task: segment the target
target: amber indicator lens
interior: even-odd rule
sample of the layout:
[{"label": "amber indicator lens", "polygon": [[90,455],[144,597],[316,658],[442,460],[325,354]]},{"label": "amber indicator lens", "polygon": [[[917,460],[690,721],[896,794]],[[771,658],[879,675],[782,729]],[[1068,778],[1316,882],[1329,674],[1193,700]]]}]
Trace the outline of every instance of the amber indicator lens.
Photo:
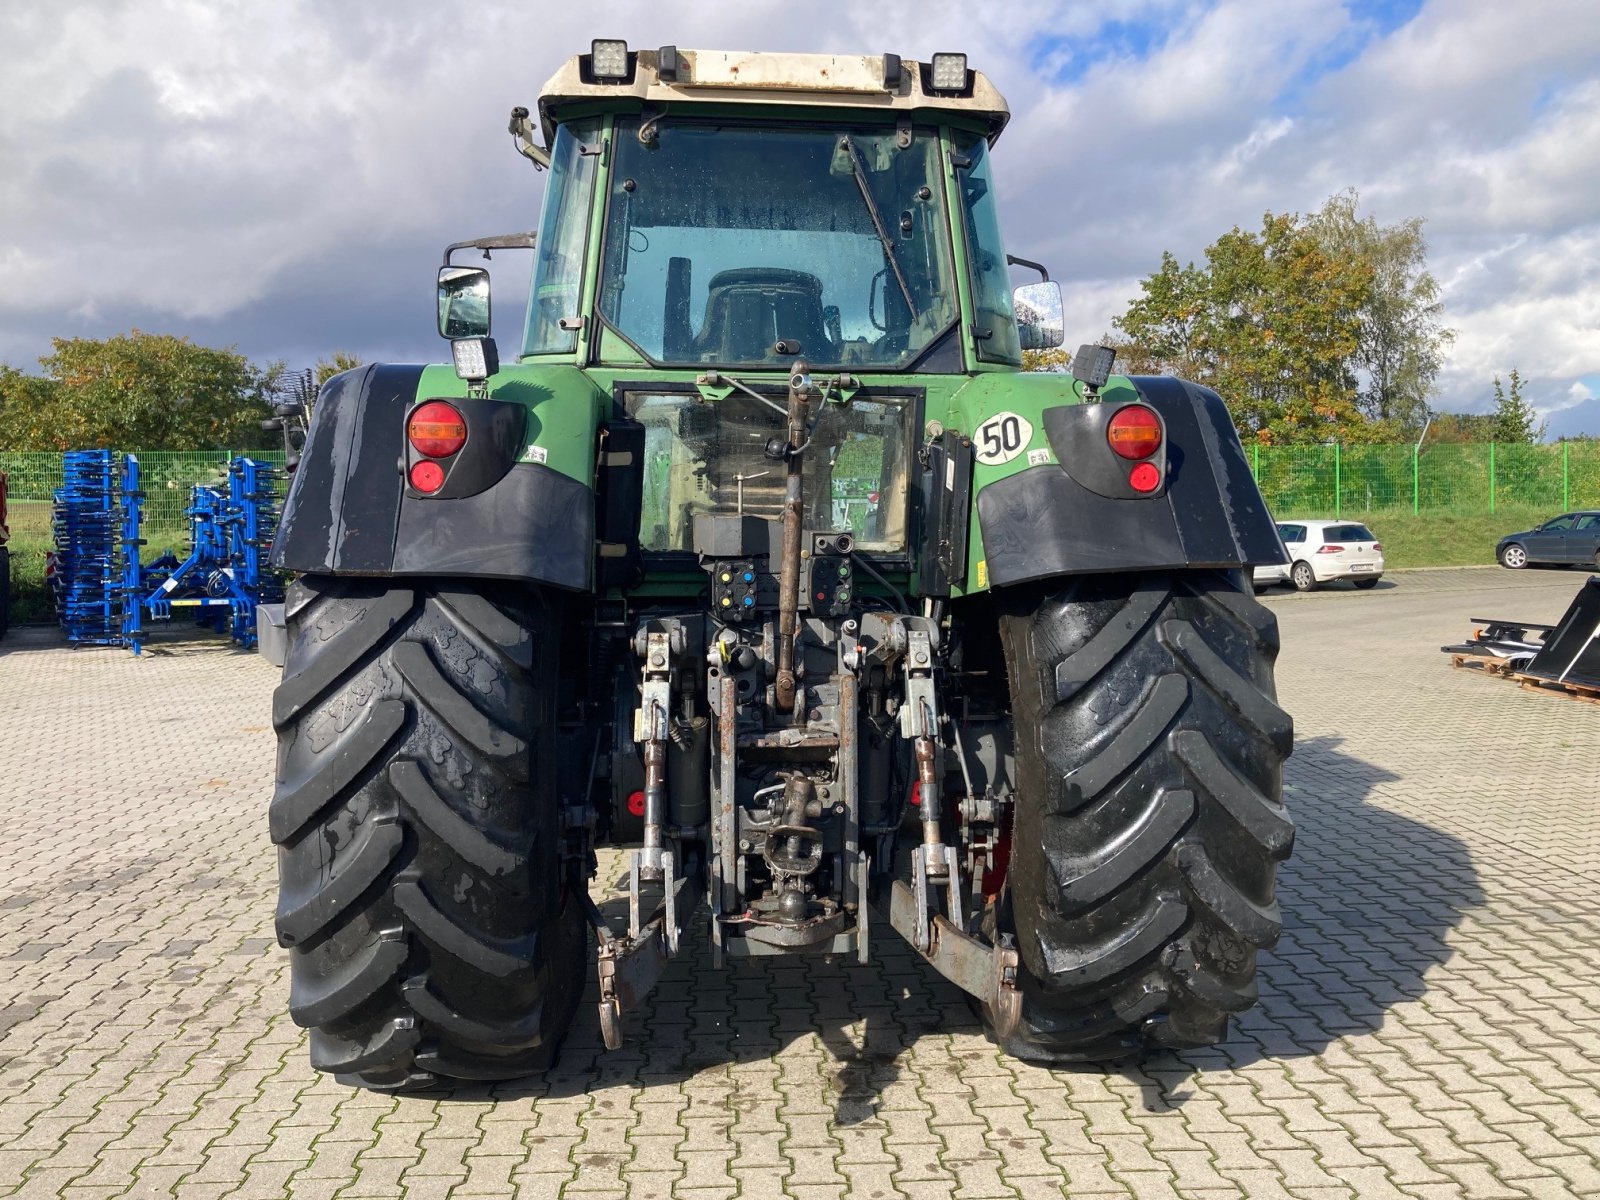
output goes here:
[{"label": "amber indicator lens", "polygon": [[412,465],[409,474],[409,481],[416,491],[427,494],[438,491],[444,482],[444,472],[437,462],[425,460]]},{"label": "amber indicator lens", "polygon": [[467,432],[464,416],[453,406],[443,401],[428,401],[413,411],[407,422],[407,438],[417,452],[430,458],[445,458],[457,453],[465,443]]},{"label": "amber indicator lens", "polygon": [[1112,450],[1126,459],[1137,460],[1150,457],[1159,449],[1162,441],[1162,429],[1160,419],[1152,409],[1143,405],[1129,404],[1113,415],[1107,426],[1107,439]]}]

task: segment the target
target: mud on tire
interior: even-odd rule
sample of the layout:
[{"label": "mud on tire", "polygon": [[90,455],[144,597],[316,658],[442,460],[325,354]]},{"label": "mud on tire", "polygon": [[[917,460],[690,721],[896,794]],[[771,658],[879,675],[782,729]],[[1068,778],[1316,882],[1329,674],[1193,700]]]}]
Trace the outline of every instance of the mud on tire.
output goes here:
[{"label": "mud on tire", "polygon": [[291,952],[291,1015],[309,1033],[312,1066],[377,1089],[423,1086],[437,1078],[499,1079],[536,1073],[550,1064],[581,992],[586,939],[579,901],[563,887],[553,763],[558,616],[541,592],[436,581],[305,578],[291,588],[287,599],[288,651],[272,714],[279,741],[277,786],[270,812],[271,837],[279,847],[278,938]]},{"label": "mud on tire", "polygon": [[1276,620],[1232,573],[1191,572],[1088,577],[1004,597],[1000,625],[1016,721],[1018,793],[1009,876],[988,929],[1014,935],[1025,971],[1023,1020],[1004,1048],[1021,1058],[1047,1062],[1116,1058],[1149,1046],[1196,1046],[1225,1038],[1228,1017],[1256,1003],[1256,955],[1274,944],[1282,927],[1274,892],[1276,864],[1290,855],[1295,830],[1281,802],[1281,766],[1292,747],[1292,720],[1276,703],[1272,668],[1278,649]]}]

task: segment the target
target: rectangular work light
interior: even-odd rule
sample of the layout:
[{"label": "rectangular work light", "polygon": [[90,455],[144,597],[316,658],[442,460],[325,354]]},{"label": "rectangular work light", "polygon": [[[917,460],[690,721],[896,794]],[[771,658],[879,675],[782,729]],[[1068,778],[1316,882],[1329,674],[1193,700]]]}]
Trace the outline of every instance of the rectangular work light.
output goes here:
[{"label": "rectangular work light", "polygon": [[624,80],[629,75],[627,42],[620,40],[594,39],[591,43],[591,58],[590,71],[596,79]]},{"label": "rectangular work light", "polygon": [[492,338],[464,338],[451,341],[452,353],[456,372],[459,378],[469,381],[479,381],[486,380],[497,372],[499,366],[497,349]]},{"label": "rectangular work light", "polygon": [[933,90],[943,92],[958,92],[966,90],[968,82],[967,56],[963,53],[936,53],[931,60],[931,86]]}]

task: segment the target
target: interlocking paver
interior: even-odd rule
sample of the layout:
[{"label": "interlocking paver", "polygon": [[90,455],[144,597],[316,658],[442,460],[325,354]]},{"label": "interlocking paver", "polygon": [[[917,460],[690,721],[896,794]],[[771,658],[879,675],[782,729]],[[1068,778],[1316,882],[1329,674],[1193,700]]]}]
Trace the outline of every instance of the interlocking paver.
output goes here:
[{"label": "interlocking paver", "polygon": [[[1395,574],[1376,592],[1269,596],[1283,628],[1279,694],[1296,719],[1298,748],[1284,773],[1300,836],[1279,881],[1286,933],[1262,962],[1261,1001],[1224,1046],[1119,1066],[1050,1071],[998,1057],[959,996],[886,934],[874,965],[757,961],[717,974],[699,945],[667,969],[651,1021],[629,1017],[625,1049],[607,1055],[588,1007],[548,1078],[402,1097],[353,1092],[311,1072],[286,1008],[286,965],[272,938],[273,862],[263,823],[271,782],[270,667],[214,643],[173,642],[138,660],[117,651],[68,651],[48,631],[16,630],[0,652],[0,948],[0,1196],[477,1197],[925,1198],[1173,1196],[1443,1197],[1600,1195],[1600,709],[1450,669],[1436,649],[1484,611],[1551,620],[1578,586],[1576,574],[1445,571]],[[621,875],[621,856],[601,850],[601,885]]]}]

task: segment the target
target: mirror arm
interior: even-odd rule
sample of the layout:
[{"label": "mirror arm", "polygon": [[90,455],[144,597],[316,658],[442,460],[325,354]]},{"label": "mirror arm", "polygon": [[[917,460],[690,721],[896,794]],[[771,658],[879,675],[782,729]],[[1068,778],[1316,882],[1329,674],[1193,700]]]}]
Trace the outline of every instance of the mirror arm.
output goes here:
[{"label": "mirror arm", "polygon": [[1038,271],[1044,283],[1050,281],[1048,270],[1040,263],[1013,255],[1007,254],[1007,264],[1029,268]]},{"label": "mirror arm", "polygon": [[533,231],[513,234],[496,235],[449,244],[445,249],[443,259],[443,266],[450,266],[452,253],[461,249],[480,249],[484,251],[484,258],[490,258],[489,251],[496,249],[536,249],[536,235]]},{"label": "mirror arm", "polygon": [[551,164],[550,152],[535,142],[535,131],[527,108],[519,106],[512,109],[508,130],[513,137],[518,152],[532,161],[536,168],[549,169]]}]

